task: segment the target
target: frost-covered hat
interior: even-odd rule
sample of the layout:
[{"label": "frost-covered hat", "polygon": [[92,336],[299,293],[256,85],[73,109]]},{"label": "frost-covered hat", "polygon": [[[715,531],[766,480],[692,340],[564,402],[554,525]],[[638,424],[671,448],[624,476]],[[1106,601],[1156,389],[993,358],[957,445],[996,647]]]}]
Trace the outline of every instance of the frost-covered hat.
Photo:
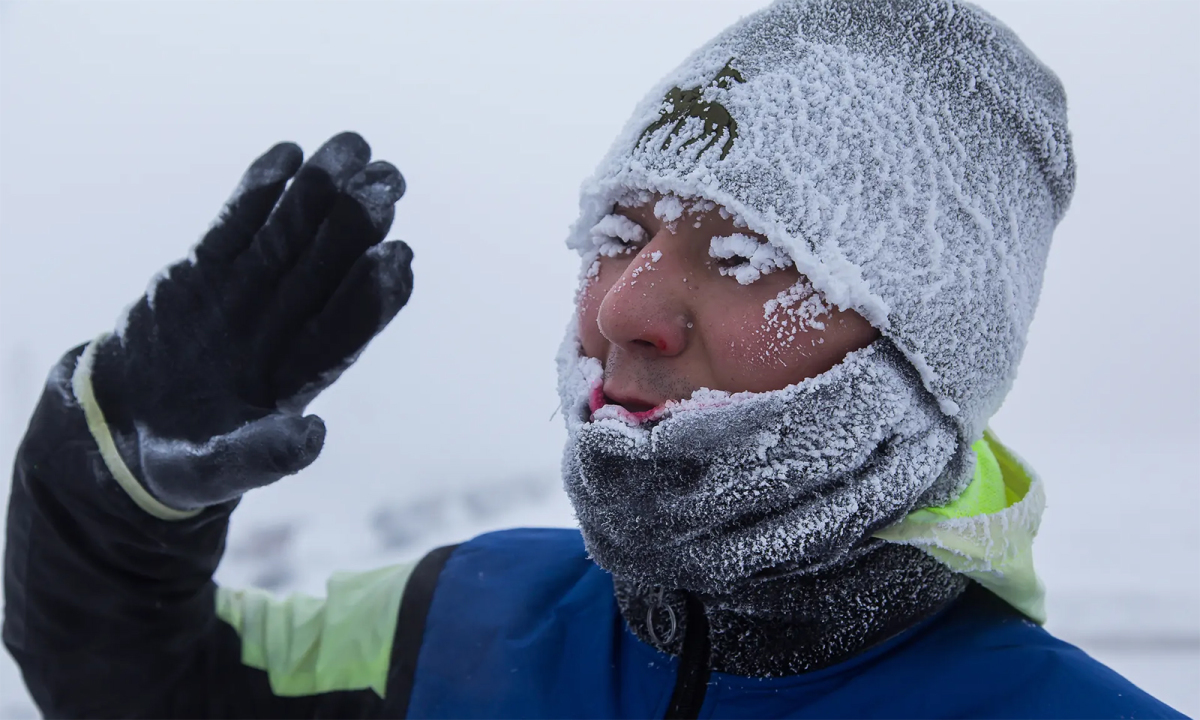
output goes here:
[{"label": "frost-covered hat", "polygon": [[949,0],[782,0],[732,26],[701,48],[648,94],[582,192],[581,216],[572,232],[571,245],[589,247],[588,230],[631,192],[651,192],[706,199],[721,205],[786,253],[831,303],[858,311],[901,349],[968,443],[978,439],[1012,384],[1038,297],[1051,236],[1073,193],[1075,169],[1067,127],[1065,95],[1059,82],[1006,27],[977,7]]}]

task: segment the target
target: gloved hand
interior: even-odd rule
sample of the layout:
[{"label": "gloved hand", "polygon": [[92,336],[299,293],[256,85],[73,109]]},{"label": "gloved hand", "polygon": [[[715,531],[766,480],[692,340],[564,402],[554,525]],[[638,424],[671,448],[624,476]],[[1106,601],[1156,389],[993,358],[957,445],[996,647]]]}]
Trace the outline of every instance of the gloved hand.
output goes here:
[{"label": "gloved hand", "polygon": [[302,166],[302,150],[291,142],[276,145],[252,164],[219,218],[188,257],[161,272],[112,333],[95,341],[82,362],[91,362],[91,386],[122,461],[156,500],[177,511],[196,510],[237,498],[247,490],[268,484],[312,464],[323,446],[326,426],[318,416],[302,414],[307,404],[340,376],[407,301],[412,289],[411,250],[401,241],[383,242],[406,184],[397,169],[387,162],[370,162],[370,148],[358,134],[344,133],[329,140]]}]

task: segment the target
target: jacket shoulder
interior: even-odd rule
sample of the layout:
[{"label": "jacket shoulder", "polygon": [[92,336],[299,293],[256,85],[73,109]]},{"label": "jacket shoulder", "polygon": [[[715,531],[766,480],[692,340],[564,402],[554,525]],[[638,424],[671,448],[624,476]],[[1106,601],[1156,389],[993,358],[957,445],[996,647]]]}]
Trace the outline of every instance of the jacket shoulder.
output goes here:
[{"label": "jacket shoulder", "polygon": [[414,679],[409,716],[472,717],[567,716],[578,707],[580,697],[603,698],[615,665],[617,616],[611,577],[588,558],[579,531],[554,529],[515,529],[481,535],[457,547],[444,564],[429,608]]},{"label": "jacket shoulder", "polygon": [[460,545],[455,553],[456,557],[465,554],[486,554],[496,561],[507,557],[521,556],[526,559],[534,558],[543,561],[571,563],[588,560],[581,533],[577,529],[561,528],[513,528],[482,534]]},{"label": "jacket shoulder", "polygon": [[447,562],[441,577],[433,611],[457,609],[464,610],[477,603],[483,603],[478,609],[490,619],[482,622],[519,627],[525,622],[536,622],[563,603],[582,603],[586,594],[588,604],[595,604],[595,611],[608,610],[612,594],[612,578],[589,559],[579,530],[572,529],[521,528],[487,533],[460,545]]},{"label": "jacket shoulder", "polygon": [[1133,718],[1175,718],[1184,716],[1140,689],[1128,680],[1073,645],[1055,637],[982,588],[974,587],[927,636],[930,652],[956,681],[943,686],[943,692],[963,695],[954,705],[964,708],[976,706],[976,717]]}]

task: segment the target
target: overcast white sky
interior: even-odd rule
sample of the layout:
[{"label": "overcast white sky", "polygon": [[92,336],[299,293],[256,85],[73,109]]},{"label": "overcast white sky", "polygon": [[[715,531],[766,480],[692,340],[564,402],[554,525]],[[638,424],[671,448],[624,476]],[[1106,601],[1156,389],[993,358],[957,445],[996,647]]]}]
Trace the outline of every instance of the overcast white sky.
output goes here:
[{"label": "overcast white sky", "polygon": [[[652,2],[648,3],[28,3],[3,5],[0,159],[0,370],[3,374],[6,446],[23,421],[44,371],[60,352],[106,328],[156,269],[181,255],[209,221],[247,162],[278,139],[294,139],[310,150],[339,129],[356,129],[406,174],[411,191],[401,203],[393,233],[416,248],[416,292],[409,308],[317,409],[370,422],[331,422],[331,443],[381,457],[385,448],[425,472],[449,466],[467,473],[555,463],[561,436],[559,422],[546,422],[555,405],[552,358],[570,309],[576,259],[560,243],[575,210],[575,191],[646,88],[698,44],[761,2]],[[1018,384],[995,425],[1009,436],[1087,434],[1197,437],[1200,432],[1200,260],[1197,7],[1196,3],[984,2],[1063,78],[1080,167],[1076,199],[1055,239],[1042,302]]]},{"label": "overcast white sky", "polygon": [[[170,2],[3,3],[0,7],[0,464],[7,468],[45,373],[61,352],[107,328],[157,269],[183,255],[214,215],[249,161],[278,140],[295,140],[309,151],[338,130],[356,129],[409,180],[392,233],[416,248],[414,299],[348,374],[312,407],[330,423],[323,459],[288,492],[309,492],[315,503],[353,502],[354,493],[402,494],[414,483],[448,483],[556,469],[563,436],[556,405],[553,358],[570,312],[578,261],[561,243],[575,212],[577,190],[642,94],[691,50],[761,2],[678,2]],[[1170,544],[1185,569],[1164,580],[1159,570],[1126,569],[1131,582],[1196,588],[1200,480],[1195,462],[1200,440],[1200,3],[1067,1],[980,3],[1011,26],[1065,82],[1079,166],[1078,191],[1052,248],[1042,300],[1016,387],[994,423],[999,435],[1043,470],[1062,532],[1049,525],[1047,573],[1069,576],[1079,556],[1052,552],[1084,537],[1104,545],[1097,559],[1114,558],[1104,539],[1116,522],[1147,517],[1170,531],[1130,557]]]}]

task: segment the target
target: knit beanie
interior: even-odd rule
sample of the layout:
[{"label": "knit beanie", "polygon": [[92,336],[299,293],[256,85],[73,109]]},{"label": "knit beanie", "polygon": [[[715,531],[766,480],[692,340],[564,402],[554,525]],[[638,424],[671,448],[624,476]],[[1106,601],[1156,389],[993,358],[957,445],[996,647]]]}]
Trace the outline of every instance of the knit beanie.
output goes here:
[{"label": "knit beanie", "polygon": [[580,215],[568,243],[584,252],[590,245],[589,230],[618,203],[647,192],[712,201],[791,259],[831,304],[860,313],[899,349],[967,444],[975,442],[1011,387],[1037,301],[1052,233],[1072,197],[1075,173],[1062,86],[1006,26],[976,7],[952,0],[781,0],[729,27],[662,80],[639,105],[593,176],[583,184]]}]

